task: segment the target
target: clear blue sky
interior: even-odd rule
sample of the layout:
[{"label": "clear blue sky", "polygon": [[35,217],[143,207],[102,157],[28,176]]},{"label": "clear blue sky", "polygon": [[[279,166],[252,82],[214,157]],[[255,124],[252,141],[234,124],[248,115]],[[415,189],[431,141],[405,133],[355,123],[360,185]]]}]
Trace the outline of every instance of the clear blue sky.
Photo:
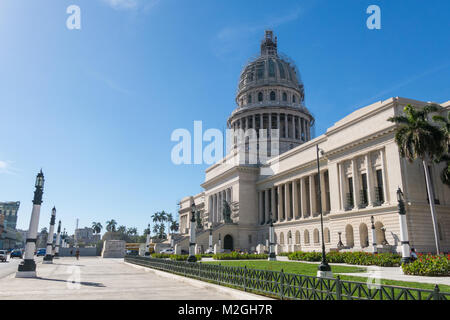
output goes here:
[{"label": "clear blue sky", "polygon": [[[104,223],[111,218],[128,227],[136,226],[141,233],[154,211],[165,210],[175,214],[177,199],[200,192],[206,165],[173,165],[170,159],[171,150],[175,143],[170,141],[171,132],[177,128],[193,129],[193,120],[202,120],[204,128],[225,128],[226,119],[235,107],[234,97],[240,72],[248,58],[256,54],[265,28],[273,28],[278,38],[279,48],[296,62],[305,85],[307,106],[316,117],[318,136],[335,122],[358,108],[395,95],[422,100],[441,102],[450,100],[450,35],[450,1],[330,1],[247,1],[103,0],[0,0],[0,201],[22,201],[18,221],[18,228],[28,229],[35,176],[42,166],[46,180],[40,227],[48,226],[51,208],[56,205],[57,217],[71,233],[78,216],[81,226],[90,226],[93,220]],[[381,7],[381,30],[368,30],[366,9],[371,3]],[[81,8],[81,30],[68,30],[66,8],[74,3]]]}]

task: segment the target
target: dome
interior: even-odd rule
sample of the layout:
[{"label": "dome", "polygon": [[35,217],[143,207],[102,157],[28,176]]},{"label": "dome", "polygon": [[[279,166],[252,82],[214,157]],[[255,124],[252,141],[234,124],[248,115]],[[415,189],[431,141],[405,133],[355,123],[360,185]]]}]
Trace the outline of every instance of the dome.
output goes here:
[{"label": "dome", "polygon": [[273,38],[273,34],[272,31],[266,31],[265,37],[262,41],[261,46],[261,52],[260,56],[250,62],[246,65],[241,73],[238,88],[237,97],[254,88],[266,86],[280,86],[290,88],[298,92],[300,103],[303,104],[304,98],[304,87],[296,68],[295,64],[286,57],[279,55],[277,51],[277,37]]}]

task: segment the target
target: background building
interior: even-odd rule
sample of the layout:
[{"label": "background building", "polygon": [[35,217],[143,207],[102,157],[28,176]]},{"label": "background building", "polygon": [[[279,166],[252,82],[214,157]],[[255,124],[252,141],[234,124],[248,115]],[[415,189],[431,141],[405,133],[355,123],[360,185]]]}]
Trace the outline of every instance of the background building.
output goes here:
[{"label": "background building", "polygon": [[100,240],[101,239],[100,234],[94,234],[93,229],[91,228],[86,227],[84,228],[79,228],[75,230],[75,238],[78,243],[78,244],[93,245],[97,244]]},{"label": "background building", "polygon": [[16,247],[16,241],[17,239],[16,232],[17,216],[20,205],[20,202],[0,202],[0,249],[8,249]]}]

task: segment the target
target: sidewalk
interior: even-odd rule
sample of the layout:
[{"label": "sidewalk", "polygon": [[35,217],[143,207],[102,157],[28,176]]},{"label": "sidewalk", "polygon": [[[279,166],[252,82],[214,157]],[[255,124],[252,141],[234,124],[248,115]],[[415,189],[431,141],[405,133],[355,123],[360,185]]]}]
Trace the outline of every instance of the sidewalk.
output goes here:
[{"label": "sidewalk", "polygon": [[[79,300],[96,300],[101,299],[124,300],[136,299],[141,300],[212,300],[216,299],[221,300],[244,299],[242,295],[248,294],[241,291],[227,288],[229,290],[219,290],[203,282],[199,283],[181,281],[173,277],[162,276],[147,268],[137,268],[124,263],[123,259],[103,259],[99,257],[81,257],[78,261],[70,256],[54,260],[54,264],[38,264],[37,269],[38,278],[32,279],[15,278],[15,273],[0,280],[0,300],[13,299],[27,300],[31,299],[44,300],[74,299]],[[253,295],[249,294],[244,298],[252,299]]]},{"label": "sidewalk", "polygon": [[[356,276],[361,277],[376,277],[381,279],[402,281],[409,282],[418,282],[423,283],[436,284],[441,285],[441,284],[450,286],[450,277],[437,277],[405,275],[403,273],[401,267],[389,267],[367,266],[353,265],[342,263],[329,263],[330,266],[336,265],[337,266],[349,266],[366,268],[368,272],[358,273],[340,273],[340,275]],[[287,256],[277,256],[277,261],[286,261],[306,263],[316,264],[320,264],[320,262],[298,261],[293,260],[289,260]]]}]

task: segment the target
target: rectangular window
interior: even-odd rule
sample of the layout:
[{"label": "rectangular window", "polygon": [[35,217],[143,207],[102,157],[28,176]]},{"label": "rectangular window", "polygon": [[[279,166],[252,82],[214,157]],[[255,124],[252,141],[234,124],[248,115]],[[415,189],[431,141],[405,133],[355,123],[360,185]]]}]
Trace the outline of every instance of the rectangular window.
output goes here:
[{"label": "rectangular window", "polygon": [[347,200],[346,210],[349,210],[353,208],[354,207],[353,186],[353,179],[354,178],[350,177],[348,179],[348,187]]},{"label": "rectangular window", "polygon": [[380,169],[376,170],[377,185],[375,188],[376,198],[376,202],[380,204],[384,202],[383,180],[382,172],[382,171],[383,170]]},{"label": "rectangular window", "polygon": [[[435,205],[436,204],[440,204],[440,203],[436,194],[434,184],[432,173],[431,166],[426,166],[428,167],[428,171],[430,179],[430,183],[432,190],[434,198]],[[426,194],[427,198],[427,202],[429,203],[428,191],[428,187],[426,183],[426,177],[424,177],[425,181]],[[425,176],[425,173],[424,174]]]}]

